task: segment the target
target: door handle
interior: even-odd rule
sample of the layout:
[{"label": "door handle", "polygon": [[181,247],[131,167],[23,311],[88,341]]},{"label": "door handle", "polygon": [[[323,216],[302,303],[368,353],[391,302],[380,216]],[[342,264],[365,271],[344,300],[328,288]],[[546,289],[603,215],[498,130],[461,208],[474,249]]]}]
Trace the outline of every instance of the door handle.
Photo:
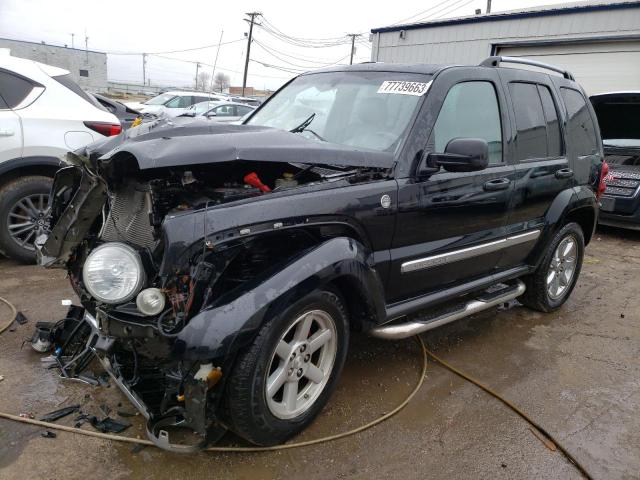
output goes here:
[{"label": "door handle", "polygon": [[498,179],[490,180],[483,185],[483,189],[486,191],[492,191],[505,190],[509,188],[511,181],[507,178],[500,178]]},{"label": "door handle", "polygon": [[14,130],[12,129],[0,129],[0,136],[13,136],[14,134]]},{"label": "door handle", "polygon": [[569,168],[566,168],[558,170],[555,173],[555,177],[559,179],[563,179],[570,178],[573,176],[573,171]]}]

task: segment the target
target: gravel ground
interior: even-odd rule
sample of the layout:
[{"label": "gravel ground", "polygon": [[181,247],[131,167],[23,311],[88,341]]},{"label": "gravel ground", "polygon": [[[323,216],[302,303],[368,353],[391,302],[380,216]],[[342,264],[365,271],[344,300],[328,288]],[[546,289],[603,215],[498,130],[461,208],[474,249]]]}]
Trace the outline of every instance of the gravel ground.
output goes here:
[{"label": "gravel ground", "polygon": [[[440,328],[422,336],[429,346],[443,358],[486,383],[517,404],[560,439],[595,478],[620,479],[640,478],[640,327],[640,295],[640,233],[609,229],[599,231],[589,246],[579,283],[567,304],[556,313],[544,315],[519,307],[500,312],[493,311]],[[531,432],[526,423],[493,398],[435,364],[430,364],[423,388],[404,411],[384,424],[352,437],[319,446],[271,453],[176,455],[149,447],[136,452],[128,445],[60,432],[54,440],[41,437],[43,429],[0,419],[0,479],[161,478],[230,478],[237,479],[292,478],[318,479],[335,478],[510,478],[580,478],[579,472],[556,451],[551,451]],[[96,387],[60,380],[54,372],[43,367],[40,356],[21,343],[30,336],[36,321],[59,319],[66,313],[59,300],[74,297],[63,272],[22,265],[0,258],[0,295],[9,299],[29,318],[28,324],[16,326],[0,335],[0,411],[15,413],[32,412],[37,416],[66,405],[81,403],[85,411],[96,412],[103,403],[114,409],[132,410],[124,396],[113,387]],[[338,391],[314,424],[299,437],[303,440],[331,434],[360,425],[393,408],[413,388],[420,370],[420,353],[414,341],[388,343],[354,335],[347,364]],[[144,437],[142,420],[136,416],[126,435]],[[228,434],[223,444],[243,443]],[[0,324],[10,313],[0,305]],[[72,416],[59,420],[60,424],[73,425]]]}]

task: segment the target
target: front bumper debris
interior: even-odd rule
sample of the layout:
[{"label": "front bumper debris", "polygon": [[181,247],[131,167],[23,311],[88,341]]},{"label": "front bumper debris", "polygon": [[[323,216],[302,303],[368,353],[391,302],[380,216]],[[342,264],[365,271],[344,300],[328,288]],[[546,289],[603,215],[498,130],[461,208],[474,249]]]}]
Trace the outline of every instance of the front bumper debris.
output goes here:
[{"label": "front bumper debris", "polygon": [[[189,453],[200,451],[207,445],[220,439],[226,432],[226,428],[218,422],[212,421],[207,400],[209,391],[219,380],[221,373],[219,369],[215,369],[209,364],[202,366],[195,375],[186,375],[181,379],[182,391],[180,404],[166,406],[168,398],[175,398],[175,389],[168,388],[160,405],[150,405],[145,400],[143,392],[136,391],[136,386],[141,383],[142,374],[136,374],[130,379],[125,378],[115,354],[120,347],[118,338],[107,335],[100,329],[100,320],[82,308],[73,306],[71,310],[76,315],[80,314],[78,321],[63,327],[74,331],[72,333],[61,331],[51,333],[54,344],[60,339],[64,339],[64,346],[70,342],[76,345],[72,355],[58,347],[55,354],[62,377],[69,379],[82,380],[84,371],[91,362],[95,358],[127,398],[146,420],[147,437],[158,447],[172,452]],[[189,429],[197,440],[192,444],[172,443],[170,439],[171,429]],[[82,335],[82,338],[72,338],[73,335]],[[206,373],[201,374],[203,367]]]}]

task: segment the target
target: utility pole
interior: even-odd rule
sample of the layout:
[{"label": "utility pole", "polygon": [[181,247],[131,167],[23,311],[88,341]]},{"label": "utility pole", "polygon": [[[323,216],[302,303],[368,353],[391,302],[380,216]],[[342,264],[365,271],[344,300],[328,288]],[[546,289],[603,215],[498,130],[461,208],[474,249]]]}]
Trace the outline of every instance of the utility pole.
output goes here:
[{"label": "utility pole", "polygon": [[71,34],[71,40],[72,48],[76,48],[75,47],[74,39],[75,33],[71,33],[70,36]]},{"label": "utility pole", "polygon": [[196,63],[196,67],[195,84],[195,89],[197,92],[198,88],[198,75],[200,63]]},{"label": "utility pole", "polygon": [[351,37],[351,48],[350,63],[352,66],[353,62],[353,59],[355,51],[355,39],[361,35],[359,34],[349,34],[346,36]]},{"label": "utility pole", "polygon": [[210,93],[213,92],[215,73],[217,62],[222,41],[224,30],[222,30],[221,33],[217,50],[214,62],[211,80],[210,85]]},{"label": "utility pole", "polygon": [[146,60],[147,55],[146,53],[142,53],[142,67],[143,81],[143,85],[146,85],[146,66],[147,58]]},{"label": "utility pole", "polygon": [[89,37],[87,36],[86,29],[85,30],[85,43],[86,61],[88,66],[88,58],[89,60],[88,53],[88,43]]},{"label": "utility pole", "polygon": [[487,14],[491,13],[491,0],[487,0],[487,4],[486,13]]},{"label": "utility pole", "polygon": [[244,19],[250,23],[250,27],[248,37],[248,41],[246,55],[244,72],[243,79],[242,92],[242,96],[244,96],[245,92],[247,77],[250,54],[250,50],[251,46],[253,26],[255,22],[255,18],[261,15],[261,13],[257,12],[246,13],[246,15],[251,18],[248,20]]}]

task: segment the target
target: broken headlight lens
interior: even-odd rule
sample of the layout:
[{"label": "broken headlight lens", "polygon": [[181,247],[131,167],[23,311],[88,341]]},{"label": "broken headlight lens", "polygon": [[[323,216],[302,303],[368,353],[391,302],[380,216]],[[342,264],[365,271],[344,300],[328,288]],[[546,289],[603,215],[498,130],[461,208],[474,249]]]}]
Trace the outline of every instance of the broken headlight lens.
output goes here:
[{"label": "broken headlight lens", "polygon": [[134,249],[125,244],[117,242],[113,242],[104,244],[93,250],[86,260],[83,269],[83,280],[85,288],[93,297],[102,302],[112,304],[125,302],[133,298],[141,288],[145,280],[145,276],[140,257]]}]

